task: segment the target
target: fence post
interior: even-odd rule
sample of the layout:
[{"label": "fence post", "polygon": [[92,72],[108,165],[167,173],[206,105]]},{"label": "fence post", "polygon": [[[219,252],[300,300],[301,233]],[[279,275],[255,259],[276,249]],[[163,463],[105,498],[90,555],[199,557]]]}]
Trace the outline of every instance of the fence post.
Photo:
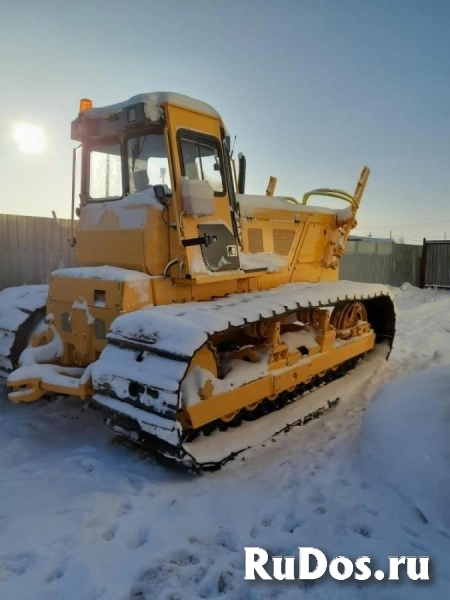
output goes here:
[{"label": "fence post", "polygon": [[427,245],[426,238],[423,238],[422,257],[421,256],[420,267],[420,288],[424,288],[426,284],[426,270],[427,264],[426,266],[427,260]]}]

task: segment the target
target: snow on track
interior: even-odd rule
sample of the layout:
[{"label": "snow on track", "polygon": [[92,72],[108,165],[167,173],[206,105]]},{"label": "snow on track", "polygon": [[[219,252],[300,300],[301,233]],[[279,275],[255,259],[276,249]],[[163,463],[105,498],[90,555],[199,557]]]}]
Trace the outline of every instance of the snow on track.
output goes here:
[{"label": "snow on track", "polygon": [[[450,579],[447,567],[450,559],[450,534],[436,521],[412,488],[406,498],[404,485],[399,488],[367,459],[366,442],[383,442],[381,426],[367,439],[361,425],[362,415],[381,385],[399,375],[421,370],[421,377],[430,379],[430,394],[442,393],[442,386],[433,386],[436,365],[450,365],[450,293],[406,287],[402,290],[394,289],[398,311],[397,334],[390,360],[364,387],[321,419],[294,430],[241,460],[237,459],[220,472],[196,478],[169,471],[111,441],[111,432],[103,425],[98,411],[87,410],[74,398],[15,406],[0,400],[0,597],[10,600],[130,600],[210,598],[252,600],[274,598],[413,600],[420,598],[447,599]],[[244,546],[264,546],[271,554],[294,554],[298,546],[315,545],[330,557],[344,554],[354,559],[368,553],[382,569],[389,555],[431,555],[433,581],[421,585],[410,582],[337,582],[326,578],[315,582],[247,582],[243,580]],[[412,392],[408,380],[384,387],[373,404],[374,410],[382,399]],[[425,444],[427,438],[412,431],[409,446],[416,439]],[[398,434],[408,435],[406,426]]]}]

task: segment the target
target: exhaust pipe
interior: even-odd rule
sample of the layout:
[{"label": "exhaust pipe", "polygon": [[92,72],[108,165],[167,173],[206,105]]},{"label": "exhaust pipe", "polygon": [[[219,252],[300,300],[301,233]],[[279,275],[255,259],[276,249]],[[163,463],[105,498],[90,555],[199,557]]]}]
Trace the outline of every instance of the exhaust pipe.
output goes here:
[{"label": "exhaust pipe", "polygon": [[239,194],[244,194],[245,192],[246,170],[246,160],[245,156],[241,153],[240,152],[238,156],[239,164],[239,170],[238,181],[237,185]]}]

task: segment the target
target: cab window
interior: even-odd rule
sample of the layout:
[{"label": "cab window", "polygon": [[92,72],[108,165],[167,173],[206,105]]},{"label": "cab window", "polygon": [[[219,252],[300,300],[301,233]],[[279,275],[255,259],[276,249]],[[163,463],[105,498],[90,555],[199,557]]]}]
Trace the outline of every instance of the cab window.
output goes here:
[{"label": "cab window", "polygon": [[179,135],[179,140],[182,163],[182,175],[191,180],[203,180],[208,182],[213,189],[216,195],[223,195],[224,191],[224,182],[218,141],[208,137],[184,132]]},{"label": "cab window", "polygon": [[148,134],[129,138],[127,144],[127,155],[129,176],[130,192],[134,193],[142,191],[150,186],[161,184],[166,186],[171,190],[170,173],[164,136],[161,134]]},{"label": "cab window", "polygon": [[123,192],[121,153],[120,143],[106,145],[100,145],[91,147],[89,157],[89,196],[91,200],[105,200],[123,198]]}]

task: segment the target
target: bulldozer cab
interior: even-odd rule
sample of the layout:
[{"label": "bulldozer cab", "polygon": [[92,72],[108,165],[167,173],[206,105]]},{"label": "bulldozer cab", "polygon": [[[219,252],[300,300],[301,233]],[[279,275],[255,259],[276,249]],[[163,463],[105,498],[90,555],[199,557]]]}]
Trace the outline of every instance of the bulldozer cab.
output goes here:
[{"label": "bulldozer cab", "polygon": [[[180,96],[160,95],[143,95],[142,102],[130,102],[101,109],[86,108],[72,124],[72,138],[81,141],[83,146],[81,197],[81,205],[85,206],[95,202],[108,202],[104,210],[115,211],[109,201],[125,200],[138,205],[142,198],[139,194],[147,190],[154,194],[167,210],[164,214],[167,228],[176,228],[176,237],[168,232],[169,256],[184,266],[182,276],[202,275],[209,271],[222,271],[240,269],[237,235],[236,201],[224,126],[219,115],[206,104],[193,105]],[[158,111],[149,112],[149,97],[156,106]]]}]

